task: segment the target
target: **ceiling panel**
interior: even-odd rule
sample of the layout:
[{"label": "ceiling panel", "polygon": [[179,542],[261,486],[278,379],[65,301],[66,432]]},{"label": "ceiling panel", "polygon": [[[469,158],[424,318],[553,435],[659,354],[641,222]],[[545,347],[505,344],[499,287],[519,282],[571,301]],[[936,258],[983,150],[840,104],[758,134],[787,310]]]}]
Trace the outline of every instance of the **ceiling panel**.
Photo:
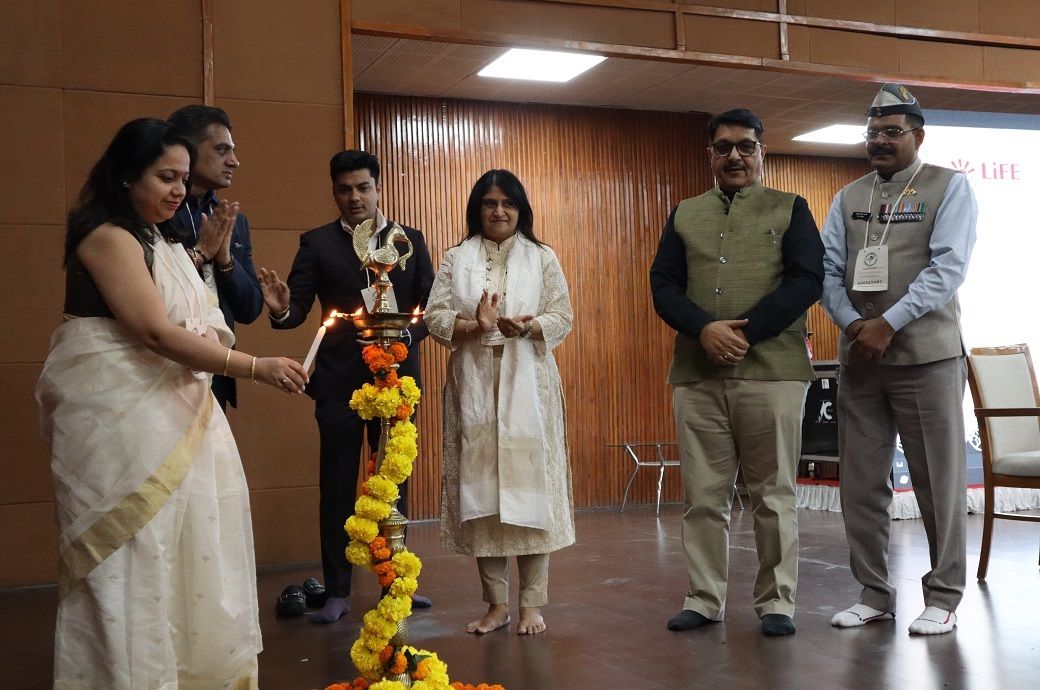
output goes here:
[{"label": "ceiling panel", "polygon": [[[764,119],[772,152],[826,155],[858,155],[861,145],[841,146],[792,142],[793,136],[833,123],[859,124],[879,85],[838,78],[613,57],[566,84],[477,77],[476,73],[503,52],[503,48],[355,35],[352,40],[354,87],[358,91],[468,99],[567,104],[645,110],[716,113],[730,108],[747,107]],[[912,89],[925,108],[951,110],[1040,114],[1040,96],[921,87]]]}]

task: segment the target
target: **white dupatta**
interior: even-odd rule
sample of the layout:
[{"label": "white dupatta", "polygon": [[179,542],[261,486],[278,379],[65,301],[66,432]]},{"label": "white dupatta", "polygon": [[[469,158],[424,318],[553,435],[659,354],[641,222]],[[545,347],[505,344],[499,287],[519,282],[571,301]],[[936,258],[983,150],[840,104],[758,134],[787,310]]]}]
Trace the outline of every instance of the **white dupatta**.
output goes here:
[{"label": "white dupatta", "polygon": [[[533,342],[522,338],[509,338],[502,347],[497,406],[495,397],[493,349],[475,340],[465,342],[455,353],[460,365],[456,372],[461,408],[460,510],[462,522],[498,514],[504,523],[550,531],[553,521],[547,499],[547,488],[544,423],[538,389],[538,353]],[[507,259],[505,316],[538,315],[543,289],[543,276],[539,246],[518,234]],[[486,268],[481,236],[473,236],[460,245],[452,271],[452,307],[464,318],[473,320],[485,285]]]}]

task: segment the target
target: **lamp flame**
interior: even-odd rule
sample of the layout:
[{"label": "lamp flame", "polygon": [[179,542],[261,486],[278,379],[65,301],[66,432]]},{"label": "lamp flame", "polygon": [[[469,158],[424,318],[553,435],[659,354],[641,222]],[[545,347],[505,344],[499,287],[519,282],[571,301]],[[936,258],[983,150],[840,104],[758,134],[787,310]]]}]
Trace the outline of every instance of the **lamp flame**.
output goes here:
[{"label": "lamp flame", "polygon": [[416,306],[416,307],[412,313],[413,317],[409,323],[414,324],[418,322],[420,316],[424,315],[424,310],[421,310],[420,306]]}]

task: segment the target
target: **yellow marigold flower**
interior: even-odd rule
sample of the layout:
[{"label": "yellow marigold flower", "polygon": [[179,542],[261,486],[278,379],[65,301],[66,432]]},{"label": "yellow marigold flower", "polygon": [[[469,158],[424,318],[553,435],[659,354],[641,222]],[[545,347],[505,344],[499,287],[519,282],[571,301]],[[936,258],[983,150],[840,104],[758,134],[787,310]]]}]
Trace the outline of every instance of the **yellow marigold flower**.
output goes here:
[{"label": "yellow marigold flower", "polygon": [[390,481],[396,484],[400,484],[408,478],[412,471],[412,458],[399,453],[387,453],[380,468],[380,474]]},{"label": "yellow marigold flower", "polygon": [[399,497],[399,490],[396,484],[379,475],[374,475],[367,480],[366,483],[371,496],[385,502],[390,503]]},{"label": "yellow marigold flower", "polygon": [[410,405],[414,405],[418,403],[421,397],[421,392],[413,377],[408,376],[400,377],[400,390],[406,402]]},{"label": "yellow marigold flower", "polygon": [[406,436],[415,437],[417,436],[417,429],[414,423],[407,421],[399,421],[390,428],[390,437]]},{"label": "yellow marigold flower", "polygon": [[345,529],[352,539],[367,544],[378,534],[378,526],[376,522],[372,520],[357,516],[352,516],[347,519]]},{"label": "yellow marigold flower", "polygon": [[375,653],[385,647],[390,638],[379,638],[363,632],[359,635],[359,639],[369,651]]},{"label": "yellow marigold flower", "polygon": [[371,553],[369,547],[365,544],[357,540],[352,539],[346,549],[346,557],[349,562],[355,565],[370,568],[372,564],[371,557]]},{"label": "yellow marigold flower", "polygon": [[406,577],[417,578],[421,570],[422,564],[420,558],[413,553],[407,551],[403,551],[394,555],[392,559],[395,569],[399,577]]},{"label": "yellow marigold flower", "polygon": [[362,634],[366,633],[372,637],[382,639],[383,643],[376,651],[381,651],[386,646],[386,642],[394,635],[397,629],[396,621],[390,620],[377,608],[367,612],[363,617],[363,622],[364,628]]},{"label": "yellow marigold flower", "polygon": [[412,604],[411,597],[387,595],[382,598],[377,606],[377,611],[388,620],[398,622],[408,617],[411,612]]},{"label": "yellow marigold flower", "polygon": [[388,441],[386,447],[387,452],[392,452],[404,454],[413,457],[417,454],[417,441],[415,437],[401,435],[403,436],[391,437]]},{"label": "yellow marigold flower", "polygon": [[390,586],[390,594],[397,596],[403,596],[410,597],[417,589],[418,584],[416,578],[410,577],[397,577]]},{"label": "yellow marigold flower", "polygon": [[360,638],[352,645],[350,656],[355,666],[366,678],[373,679],[378,679],[382,671],[382,664],[377,653],[369,651]]},{"label": "yellow marigold flower", "polygon": [[355,514],[360,517],[366,518],[377,521],[384,519],[390,515],[390,505],[386,502],[370,496],[361,495],[357,499],[355,505]]},{"label": "yellow marigold flower", "polygon": [[375,410],[378,412],[378,416],[385,418],[390,418],[396,415],[397,408],[401,402],[401,396],[399,388],[387,388],[379,390],[373,402]]},{"label": "yellow marigold flower", "polygon": [[369,690],[405,690],[405,686],[399,681],[387,680],[383,680],[370,685],[369,686]]}]

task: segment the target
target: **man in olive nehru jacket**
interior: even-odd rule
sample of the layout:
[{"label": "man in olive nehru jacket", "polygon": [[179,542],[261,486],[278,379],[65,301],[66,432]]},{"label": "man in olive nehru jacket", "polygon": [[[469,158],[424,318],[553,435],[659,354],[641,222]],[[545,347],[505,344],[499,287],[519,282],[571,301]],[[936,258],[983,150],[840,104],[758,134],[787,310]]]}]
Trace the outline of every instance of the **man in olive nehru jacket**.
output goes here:
[{"label": "man in olive nehru jacket", "polygon": [[673,385],[673,404],[686,498],[681,532],[690,585],[682,610],[668,621],[669,630],[688,630],[723,620],[728,578],[728,529],[734,482],[739,466],[751,499],[759,567],[754,589],[754,607],[766,636],[792,635],[797,579],[798,537],[794,487],[800,450],[801,420],[808,382],[814,378],[805,343],[805,312],[822,294],[822,243],[805,198],[760,185],[765,150],[761,120],[748,110],[738,108],[710,120],[708,157],[718,186],[702,195],[682,201],[669,215],[650,273],[653,301],[660,318],[677,331],[668,382]]},{"label": "man in olive nehru jacket", "polygon": [[966,374],[956,292],[964,279],[975,238],[977,205],[966,177],[955,170],[922,163],[916,155],[925,137],[923,114],[916,99],[904,86],[885,83],[867,113],[866,151],[874,171],[842,189],[834,200],[824,227],[825,259],[824,307],[842,331],[839,350],[840,372],[837,406],[841,473],[840,491],[853,575],[863,587],[858,603],[831,618],[836,628],[894,619],[897,593],[887,563],[892,493],[890,474],[897,432],[901,438],[929,543],[931,569],[922,579],[926,609],[908,628],[912,634],[938,634],[952,631],[965,584],[966,452],[962,406]]}]

